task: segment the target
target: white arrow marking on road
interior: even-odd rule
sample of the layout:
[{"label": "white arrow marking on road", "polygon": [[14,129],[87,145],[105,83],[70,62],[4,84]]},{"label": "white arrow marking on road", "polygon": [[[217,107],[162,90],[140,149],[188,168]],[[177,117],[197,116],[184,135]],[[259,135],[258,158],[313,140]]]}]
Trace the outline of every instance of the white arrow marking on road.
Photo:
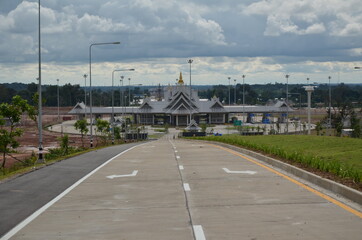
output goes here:
[{"label": "white arrow marking on road", "polygon": [[252,175],[258,173],[255,171],[248,171],[250,170],[244,171],[231,171],[227,168],[223,168],[223,169],[226,173],[235,174],[233,173],[242,174],[248,174]]},{"label": "white arrow marking on road", "polygon": [[132,174],[122,175],[113,175],[107,176],[107,178],[112,179],[116,178],[129,177],[133,177],[137,175],[138,171],[139,170],[134,170]]}]

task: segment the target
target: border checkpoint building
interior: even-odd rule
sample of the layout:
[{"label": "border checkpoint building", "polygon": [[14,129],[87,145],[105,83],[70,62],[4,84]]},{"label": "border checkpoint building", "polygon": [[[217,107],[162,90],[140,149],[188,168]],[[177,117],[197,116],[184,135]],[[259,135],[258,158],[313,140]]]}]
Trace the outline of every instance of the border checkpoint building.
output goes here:
[{"label": "border checkpoint building", "polygon": [[[262,115],[262,123],[270,123],[269,117],[273,116],[278,116],[278,122],[286,122],[287,113],[294,110],[283,101],[278,101],[272,105],[267,105],[263,106],[259,105],[240,105],[224,106],[216,96],[209,100],[205,100],[199,99],[197,91],[184,84],[181,72],[177,85],[164,87],[164,97],[157,100],[147,97],[140,106],[114,107],[115,118],[116,116],[132,115],[133,123],[149,125],[162,125],[167,123],[172,126],[185,126],[190,124],[190,119],[194,120],[197,124],[205,123],[210,124],[221,124],[228,123],[232,117],[240,114],[246,117],[246,122],[253,123],[255,115]],[[82,102],[77,104],[68,114],[77,115],[81,119],[90,113],[89,108]],[[112,115],[112,107],[92,107],[92,112],[96,118]]]}]

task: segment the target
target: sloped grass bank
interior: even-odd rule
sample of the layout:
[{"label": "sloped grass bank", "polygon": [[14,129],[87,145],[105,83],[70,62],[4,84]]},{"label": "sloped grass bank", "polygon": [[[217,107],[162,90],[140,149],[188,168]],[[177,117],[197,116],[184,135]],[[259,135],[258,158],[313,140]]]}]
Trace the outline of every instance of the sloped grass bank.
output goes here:
[{"label": "sloped grass bank", "polygon": [[305,167],[332,174],[344,180],[351,180],[361,187],[362,183],[362,139],[332,137],[296,135],[292,136],[282,135],[253,136],[227,135],[225,136],[214,136],[191,138],[195,139],[213,141],[217,141],[242,147],[258,151],[287,160],[290,162],[299,164]]}]

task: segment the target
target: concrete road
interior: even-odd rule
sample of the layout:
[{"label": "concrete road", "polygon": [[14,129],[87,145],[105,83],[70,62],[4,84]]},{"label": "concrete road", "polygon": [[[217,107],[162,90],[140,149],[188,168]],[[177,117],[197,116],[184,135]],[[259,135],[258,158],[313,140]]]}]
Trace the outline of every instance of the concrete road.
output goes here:
[{"label": "concrete road", "polygon": [[57,196],[74,183],[110,158],[140,143],[132,143],[130,144],[120,145],[91,152],[62,161],[29,173],[6,182],[0,184],[0,236],[3,235],[31,214]]},{"label": "concrete road", "polygon": [[114,158],[79,182],[66,192],[32,216],[3,238],[20,239],[153,239],[218,239],[358,239],[362,238],[362,213],[352,209],[340,202],[330,203],[325,195],[310,191],[303,185],[262,165],[251,158],[218,146],[166,138],[138,146]]}]

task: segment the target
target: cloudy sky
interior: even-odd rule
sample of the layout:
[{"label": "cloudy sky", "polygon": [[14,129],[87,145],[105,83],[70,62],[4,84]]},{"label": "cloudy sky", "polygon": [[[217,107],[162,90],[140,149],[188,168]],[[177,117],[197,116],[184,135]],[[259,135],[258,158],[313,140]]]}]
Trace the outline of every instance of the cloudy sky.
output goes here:
[{"label": "cloudy sky", "polygon": [[[185,79],[189,80],[189,65],[186,61],[192,57],[192,83],[201,85],[208,84],[228,84],[228,77],[238,82],[242,81],[242,74],[246,75],[245,81],[250,84],[276,82],[286,82],[284,74],[290,74],[289,83],[306,83],[306,78],[310,78],[312,82],[328,83],[328,76],[332,76],[332,82],[362,83],[362,71],[353,70],[355,66],[362,66],[362,5],[360,0],[173,0],[41,0],[42,62],[42,82],[46,84],[56,84],[56,79],[60,79],[60,84],[71,83],[84,84],[83,74],[89,72],[89,47],[91,43],[120,41],[122,45],[92,46],[92,85],[111,85],[111,77],[113,69],[136,68],[135,72],[122,73],[127,77],[131,77],[132,83],[153,84],[173,84],[181,71]],[[0,0],[0,83],[11,82],[35,82],[38,75],[38,6],[35,0]],[[120,73],[116,72],[115,79],[119,80]]]}]

